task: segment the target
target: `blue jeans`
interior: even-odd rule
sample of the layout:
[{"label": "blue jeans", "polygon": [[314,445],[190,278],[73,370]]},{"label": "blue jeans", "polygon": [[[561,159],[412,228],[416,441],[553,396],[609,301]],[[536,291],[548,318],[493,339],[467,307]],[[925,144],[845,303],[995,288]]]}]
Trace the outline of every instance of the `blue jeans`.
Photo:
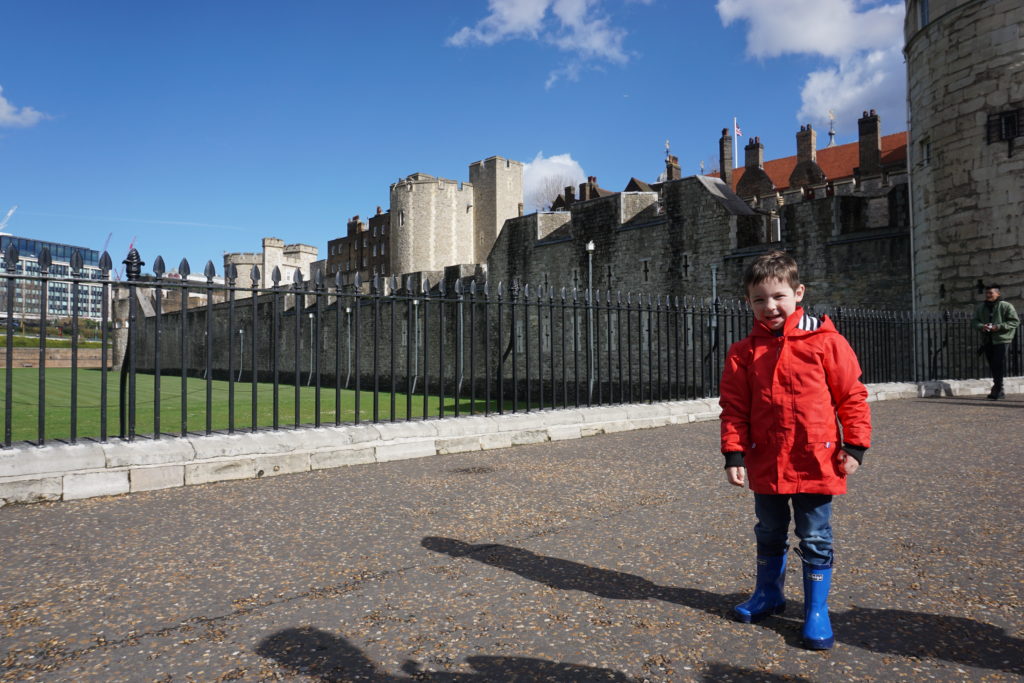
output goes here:
[{"label": "blue jeans", "polygon": [[758,521],[754,528],[758,555],[780,555],[785,553],[788,546],[791,501],[796,534],[800,540],[799,553],[805,563],[822,568],[832,567],[833,557],[833,536],[830,524],[832,496],[821,494],[755,494],[755,513]]}]

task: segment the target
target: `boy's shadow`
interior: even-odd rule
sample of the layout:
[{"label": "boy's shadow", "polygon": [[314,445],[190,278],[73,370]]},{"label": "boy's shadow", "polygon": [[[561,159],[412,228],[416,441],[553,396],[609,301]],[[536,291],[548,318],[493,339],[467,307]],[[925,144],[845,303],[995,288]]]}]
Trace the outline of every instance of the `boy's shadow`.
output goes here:
[{"label": "boy's shadow", "polygon": [[438,537],[425,537],[420,543],[427,549],[455,557],[465,557],[515,573],[525,578],[559,590],[576,590],[590,593],[603,598],[625,600],[642,600],[652,598],[683,605],[726,617],[733,606],[746,598],[740,594],[722,595],[698,589],[660,586],[637,575],[599,568],[563,559],[541,555],[519,548],[498,544],[471,545],[458,540]]},{"label": "boy's shadow", "polygon": [[[425,681],[439,683],[493,683],[499,681],[545,681],[561,683],[594,683],[598,682],[625,683],[638,680],[619,671],[525,657],[471,656],[464,661],[474,670],[468,673],[423,671],[419,663],[407,659],[401,666],[404,677],[381,672],[367,656],[344,637],[311,627],[285,629],[264,639],[255,650],[258,655],[272,659],[290,670],[323,682],[362,681],[373,683],[408,683],[412,681]],[[705,681],[746,680],[762,683],[777,683],[784,680],[793,683],[808,683],[803,677],[781,676],[720,663],[711,662],[702,677]]]},{"label": "boy's shadow", "polygon": [[[1001,670],[1016,674],[1024,674],[1024,640],[1010,636],[998,627],[972,619],[925,613],[856,607],[843,613],[830,613],[837,640],[867,650],[895,655],[929,657],[975,667]],[[746,598],[745,594],[720,595],[699,589],[661,586],[636,575],[593,567],[575,562],[537,554],[524,549],[498,544],[471,545],[458,540],[438,537],[426,537],[420,542],[426,549],[456,557],[466,557],[516,574],[559,590],[580,590],[603,598],[633,600],[656,599],[696,609],[728,618],[734,605]],[[769,618],[758,625],[776,631],[792,646],[800,646],[799,626],[790,620]],[[787,612],[795,617],[800,613],[801,600],[791,597]]]}]

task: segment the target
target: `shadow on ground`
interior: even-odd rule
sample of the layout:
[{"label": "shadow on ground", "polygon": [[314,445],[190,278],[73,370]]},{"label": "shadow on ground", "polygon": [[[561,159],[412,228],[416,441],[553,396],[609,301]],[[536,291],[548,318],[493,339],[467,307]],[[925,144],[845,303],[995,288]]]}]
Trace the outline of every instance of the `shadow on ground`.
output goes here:
[{"label": "shadow on ground", "polygon": [[[972,619],[891,609],[855,608],[844,612],[830,614],[837,641],[871,651],[902,656],[927,657],[968,666],[1024,674],[1024,640],[1007,635],[1003,629]],[[420,543],[427,549],[454,557],[466,557],[516,574],[558,590],[580,590],[603,598],[633,600],[658,599],[728,618],[732,606],[746,597],[739,595],[721,595],[697,589],[661,586],[636,575],[593,567],[575,562],[537,554],[524,549],[498,544],[473,545],[454,539],[427,536]],[[789,620],[771,617],[758,625],[779,632],[789,645],[799,647],[799,632]],[[797,602],[786,610],[794,614],[801,603]]]},{"label": "shadow on ground", "polygon": [[[274,660],[291,671],[323,682],[362,681],[373,683],[395,683],[415,681],[428,681],[440,683],[491,683],[508,681],[568,683],[584,683],[604,681],[625,683],[638,680],[615,670],[577,665],[525,657],[471,656],[465,660],[473,672],[449,672],[425,671],[420,664],[408,659],[402,666],[403,677],[381,672],[365,654],[343,637],[311,627],[285,629],[263,640],[256,650],[257,655]],[[806,683],[808,679],[789,676],[784,677],[718,663],[710,663],[706,670],[699,674],[705,681],[740,680],[768,683],[786,681]]]}]

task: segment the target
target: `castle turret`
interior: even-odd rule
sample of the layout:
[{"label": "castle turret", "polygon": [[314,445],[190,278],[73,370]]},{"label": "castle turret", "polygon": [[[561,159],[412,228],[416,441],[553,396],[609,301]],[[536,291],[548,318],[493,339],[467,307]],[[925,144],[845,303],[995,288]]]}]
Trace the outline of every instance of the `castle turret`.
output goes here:
[{"label": "castle turret", "polygon": [[523,163],[498,156],[494,156],[474,163],[469,166],[469,178],[473,188],[474,197],[473,206],[473,256],[470,260],[454,261],[450,263],[484,263],[506,219],[521,216],[523,199]]}]

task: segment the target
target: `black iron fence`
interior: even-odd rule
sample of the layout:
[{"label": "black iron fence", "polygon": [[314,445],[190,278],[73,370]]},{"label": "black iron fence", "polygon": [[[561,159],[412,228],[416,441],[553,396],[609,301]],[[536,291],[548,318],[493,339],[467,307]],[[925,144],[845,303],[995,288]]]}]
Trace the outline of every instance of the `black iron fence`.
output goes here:
[{"label": "black iron fence", "polygon": [[[104,296],[98,332],[102,358],[114,357],[115,365],[86,370],[77,365],[81,322],[75,305],[70,323],[70,367],[52,367],[45,300],[31,324],[42,333],[30,341],[39,354],[33,368],[15,367],[13,353],[20,326],[19,280],[31,280],[44,297],[51,280],[66,283],[75,304],[82,284],[81,259],[73,258],[70,276],[50,274],[48,255],[41,255],[38,275],[17,274],[18,253],[9,248],[0,281],[6,326],[4,445],[27,440],[41,445],[51,440],[160,438],[174,434],[231,432],[540,410],[558,408],[714,397],[728,345],[748,335],[752,318],[743,303],[593,291],[456,281],[436,283],[376,278],[369,283],[337,277],[329,283],[319,274],[310,282],[298,274],[287,284],[276,267],[266,287],[256,266],[249,273],[250,286],[238,286],[237,270],[230,266],[220,282],[211,262],[200,281],[192,280],[186,260],[171,274],[158,256],[151,276],[142,277],[142,260],[134,249],[126,260],[127,281],[110,280],[111,259],[104,253],[100,263]],[[988,371],[968,311],[923,314],[818,308],[816,314],[828,314],[857,351],[867,382],[983,378]],[[1020,334],[1009,349],[1008,375],[1022,374]]]}]

